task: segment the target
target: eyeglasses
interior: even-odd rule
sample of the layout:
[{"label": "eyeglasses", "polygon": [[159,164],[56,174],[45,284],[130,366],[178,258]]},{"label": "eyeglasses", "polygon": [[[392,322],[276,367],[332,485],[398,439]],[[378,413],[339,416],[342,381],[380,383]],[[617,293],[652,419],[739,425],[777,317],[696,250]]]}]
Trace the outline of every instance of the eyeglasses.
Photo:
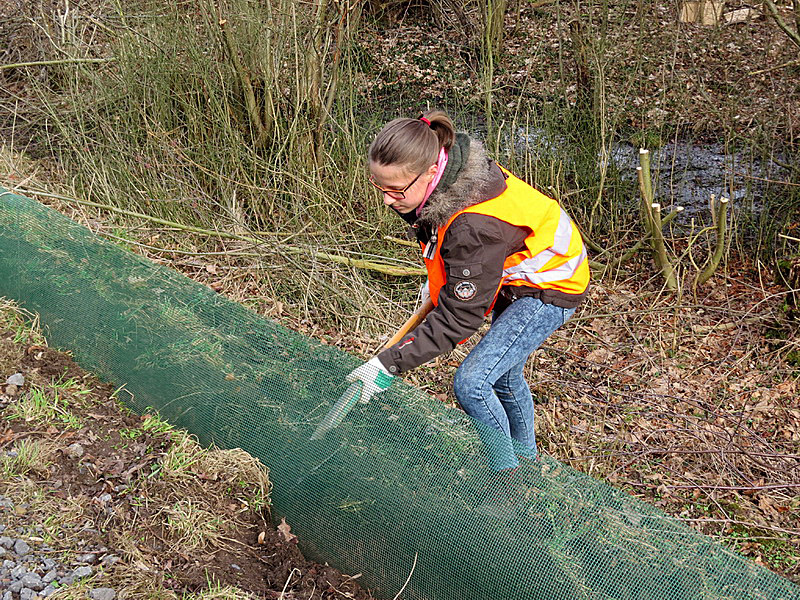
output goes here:
[{"label": "eyeglasses", "polygon": [[373,174],[369,178],[369,182],[376,188],[384,194],[388,195],[392,198],[398,200],[405,199],[405,192],[412,186],[413,186],[425,171],[424,171],[419,174],[403,189],[388,189],[382,187],[376,183]]}]

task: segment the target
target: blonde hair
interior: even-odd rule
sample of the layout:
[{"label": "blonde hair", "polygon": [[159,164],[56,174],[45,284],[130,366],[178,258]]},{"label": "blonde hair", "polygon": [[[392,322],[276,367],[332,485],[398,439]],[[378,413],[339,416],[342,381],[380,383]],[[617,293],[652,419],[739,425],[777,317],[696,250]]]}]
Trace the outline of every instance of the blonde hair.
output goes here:
[{"label": "blonde hair", "polygon": [[418,119],[404,118],[395,119],[386,124],[377,135],[369,147],[368,155],[369,161],[382,165],[400,165],[410,172],[420,172],[436,162],[441,148],[449,150],[455,140],[455,129],[452,121],[444,111],[434,110],[422,114]]}]

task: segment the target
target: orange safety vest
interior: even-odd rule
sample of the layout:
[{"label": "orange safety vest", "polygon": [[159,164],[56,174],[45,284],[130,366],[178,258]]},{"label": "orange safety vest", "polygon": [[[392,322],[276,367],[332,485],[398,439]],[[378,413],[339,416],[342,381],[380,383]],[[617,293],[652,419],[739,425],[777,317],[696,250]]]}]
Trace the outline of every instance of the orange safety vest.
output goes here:
[{"label": "orange safety vest", "polygon": [[[430,296],[436,306],[441,288],[446,284],[447,277],[440,251],[445,232],[457,216],[464,213],[475,213],[497,218],[510,224],[531,229],[531,233],[525,240],[525,249],[509,256],[505,260],[501,281],[495,293],[495,299],[503,285],[528,286],[543,289],[551,289],[570,294],[582,294],[588,286],[590,275],[587,255],[579,230],[566,213],[555,200],[543,194],[501,167],[506,177],[507,189],[498,196],[468,207],[453,214],[447,222],[437,230],[435,237],[424,250],[426,268],[428,273]],[[486,314],[492,310],[493,302]]]}]

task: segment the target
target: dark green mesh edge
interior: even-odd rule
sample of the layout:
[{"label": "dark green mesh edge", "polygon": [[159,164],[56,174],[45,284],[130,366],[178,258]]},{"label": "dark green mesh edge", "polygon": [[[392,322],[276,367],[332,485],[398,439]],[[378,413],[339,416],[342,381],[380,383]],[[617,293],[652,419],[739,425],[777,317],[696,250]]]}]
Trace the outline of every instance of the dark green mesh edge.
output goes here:
[{"label": "dark green mesh edge", "polygon": [[509,510],[486,501],[487,473],[474,425],[465,415],[398,381],[367,405],[358,404],[339,427],[315,442],[309,439],[315,427],[345,388],[344,377],[360,360],[279,326],[171,270],[159,266],[102,239],[36,201],[4,191],[0,196],[0,294],[39,314],[53,345],[71,350],[82,366],[123,387],[122,399],[137,412],[153,406],[174,425],[188,429],[204,443],[244,448],[272,470],[274,513],[290,522],[306,555],[350,573],[364,573],[361,582],[384,598],[394,598],[417,562],[403,597],[429,600],[726,599],[799,599],[800,587],[743,558],[656,509],[547,457],[521,467],[528,489],[527,496]]}]

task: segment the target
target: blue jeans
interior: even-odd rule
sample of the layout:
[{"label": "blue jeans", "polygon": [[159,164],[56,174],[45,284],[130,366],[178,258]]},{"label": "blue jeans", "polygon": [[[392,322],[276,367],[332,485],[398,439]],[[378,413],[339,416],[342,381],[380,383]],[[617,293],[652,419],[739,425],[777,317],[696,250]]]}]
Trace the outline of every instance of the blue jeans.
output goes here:
[{"label": "blue jeans", "polygon": [[486,450],[489,467],[496,471],[513,468],[519,464],[512,439],[517,441],[519,454],[533,459],[537,453],[534,429],[534,408],[532,394],[523,374],[523,370],[528,358],[546,338],[571,317],[575,309],[566,309],[543,303],[535,297],[523,297],[515,300],[494,320],[489,330],[458,368],[454,378],[454,393],[463,410],[477,421],[478,431]]}]

